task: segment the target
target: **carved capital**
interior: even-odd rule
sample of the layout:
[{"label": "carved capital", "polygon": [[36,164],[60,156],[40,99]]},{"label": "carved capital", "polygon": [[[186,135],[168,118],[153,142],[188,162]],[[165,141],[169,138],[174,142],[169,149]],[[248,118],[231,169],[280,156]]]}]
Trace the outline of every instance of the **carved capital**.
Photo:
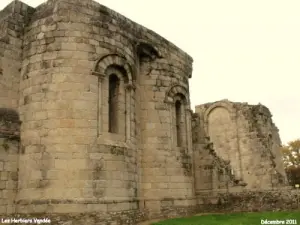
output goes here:
[{"label": "carved capital", "polygon": [[91,71],[91,75],[97,76],[98,78],[102,80],[103,79],[105,78],[105,74],[95,71]]},{"label": "carved capital", "polygon": [[169,104],[173,104],[174,103],[173,98],[169,97],[166,97],[164,101],[165,103]]},{"label": "carved capital", "polygon": [[126,84],[125,86],[126,90],[130,90],[128,91],[132,90],[135,90],[136,88],[137,87],[133,84]]}]

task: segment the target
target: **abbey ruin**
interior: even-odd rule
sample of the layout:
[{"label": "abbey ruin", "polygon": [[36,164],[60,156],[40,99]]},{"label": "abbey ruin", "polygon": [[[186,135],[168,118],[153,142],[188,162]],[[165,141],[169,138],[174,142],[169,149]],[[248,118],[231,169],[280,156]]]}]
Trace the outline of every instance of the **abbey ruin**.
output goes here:
[{"label": "abbey ruin", "polygon": [[272,121],[270,111],[264,105],[251,105],[224,100],[197,106],[194,113],[190,107],[189,80],[192,76],[192,58],[184,52],[154,32],[91,0],[49,0],[35,9],[17,0],[0,11],[0,214],[3,218],[8,215],[19,215],[23,217],[50,217],[53,224],[114,224],[134,224],[148,219],[188,215],[198,212],[253,210],[293,209],[296,203],[295,193],[286,186],[286,177],[279,149],[281,143],[278,130]]}]

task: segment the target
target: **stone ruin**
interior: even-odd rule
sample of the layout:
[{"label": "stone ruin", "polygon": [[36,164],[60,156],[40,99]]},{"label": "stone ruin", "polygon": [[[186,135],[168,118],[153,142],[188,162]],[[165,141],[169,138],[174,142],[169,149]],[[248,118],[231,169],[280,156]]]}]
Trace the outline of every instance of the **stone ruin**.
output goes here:
[{"label": "stone ruin", "polygon": [[153,218],[161,218],[188,215],[198,212],[289,209],[297,207],[295,193],[286,186],[286,178],[279,149],[281,144],[278,130],[271,120],[271,113],[265,106],[231,102],[227,100],[197,106],[195,113],[190,109],[189,86],[188,80],[192,75],[192,58],[184,52],[154,32],[95,2],[88,0],[49,0],[35,9],[19,1],[14,1],[0,12],[0,216],[18,215],[23,218],[42,217],[51,218],[52,224],[66,223],[71,224],[133,224]]}]

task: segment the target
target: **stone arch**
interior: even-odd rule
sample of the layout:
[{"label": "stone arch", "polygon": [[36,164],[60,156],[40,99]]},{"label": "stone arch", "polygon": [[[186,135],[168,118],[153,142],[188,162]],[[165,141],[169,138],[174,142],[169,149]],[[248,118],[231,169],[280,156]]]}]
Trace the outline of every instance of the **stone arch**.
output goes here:
[{"label": "stone arch", "polygon": [[[98,77],[98,88],[97,103],[98,107],[97,111],[98,131],[98,137],[103,137],[100,139],[104,141],[112,139],[124,142],[131,140],[135,136],[131,134],[134,129],[134,123],[132,117],[132,113],[134,112],[135,102],[135,79],[136,79],[133,67],[128,61],[124,55],[117,53],[109,53],[101,56],[95,63],[93,70],[91,74]],[[110,97],[110,85],[110,77],[114,75],[119,79],[118,95],[111,95],[115,97],[111,99],[112,101],[107,101]],[[115,121],[113,123],[109,124],[111,114]],[[110,104],[113,100],[114,104]]]},{"label": "stone arch", "polygon": [[191,149],[191,115],[190,110],[189,93],[187,89],[179,84],[175,84],[168,89],[166,93],[164,102],[168,104],[170,108],[170,115],[171,121],[170,119],[171,124],[170,128],[171,128],[170,132],[172,135],[171,142],[173,147],[178,147],[187,149]]},{"label": "stone arch", "polygon": [[122,68],[125,70],[128,81],[129,84],[133,84],[133,80],[135,80],[135,77],[133,71],[133,67],[128,63],[126,58],[125,56],[118,53],[110,53],[112,54],[107,54],[102,56],[97,60],[95,65],[94,70],[95,71],[103,75],[105,75],[106,69],[110,66],[115,66],[121,68]]},{"label": "stone arch", "polygon": [[210,109],[205,118],[206,118],[206,131],[214,145],[215,149],[216,152],[218,156],[225,160],[232,160],[232,158],[230,152],[231,148],[230,143],[229,145],[231,139],[232,131],[233,124],[231,119],[229,110],[221,105],[219,105]]},{"label": "stone arch", "polygon": [[126,77],[126,72],[123,68],[118,66],[112,65],[113,66],[108,66],[105,71],[105,75],[109,77],[112,75],[116,75],[120,81],[124,81],[126,83],[130,82],[129,81],[127,75]]},{"label": "stone arch", "polygon": [[188,90],[184,87],[178,84],[172,86],[167,90],[165,98],[165,102],[174,103],[174,98],[179,95],[181,95],[183,98],[184,96],[183,103],[189,107],[190,103],[189,98],[189,94]]},{"label": "stone arch", "polygon": [[136,48],[137,52],[140,57],[146,56],[151,58],[153,61],[156,58],[162,58],[161,54],[157,48],[151,44],[147,42],[141,40],[137,42]]},{"label": "stone arch", "polygon": [[240,147],[239,137],[237,111],[233,104],[227,100],[223,100],[213,104],[208,107],[204,113],[204,125],[206,133],[210,138],[214,145],[217,155],[224,160],[230,160],[232,168],[238,179],[242,178],[242,171]]},{"label": "stone arch", "polygon": [[210,113],[216,108],[221,107],[226,109],[230,114],[230,115],[234,115],[234,113],[235,113],[233,108],[231,104],[226,100],[223,101],[217,102],[213,104],[208,108],[205,110],[204,117],[204,121],[207,126],[207,120]]}]

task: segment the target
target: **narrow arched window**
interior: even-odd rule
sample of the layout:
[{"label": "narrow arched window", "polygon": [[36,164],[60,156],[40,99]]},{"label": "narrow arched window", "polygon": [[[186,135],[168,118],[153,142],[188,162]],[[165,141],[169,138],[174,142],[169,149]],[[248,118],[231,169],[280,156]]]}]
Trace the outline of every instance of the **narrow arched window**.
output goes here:
[{"label": "narrow arched window", "polygon": [[176,126],[177,142],[177,146],[180,147],[182,146],[182,128],[181,124],[182,120],[181,103],[178,99],[175,103],[176,117]]},{"label": "narrow arched window", "polygon": [[118,133],[118,124],[119,100],[119,93],[120,81],[117,75],[113,74],[109,76],[109,96],[108,100],[109,104],[109,114],[108,112],[109,120],[109,132],[112,133]]}]

